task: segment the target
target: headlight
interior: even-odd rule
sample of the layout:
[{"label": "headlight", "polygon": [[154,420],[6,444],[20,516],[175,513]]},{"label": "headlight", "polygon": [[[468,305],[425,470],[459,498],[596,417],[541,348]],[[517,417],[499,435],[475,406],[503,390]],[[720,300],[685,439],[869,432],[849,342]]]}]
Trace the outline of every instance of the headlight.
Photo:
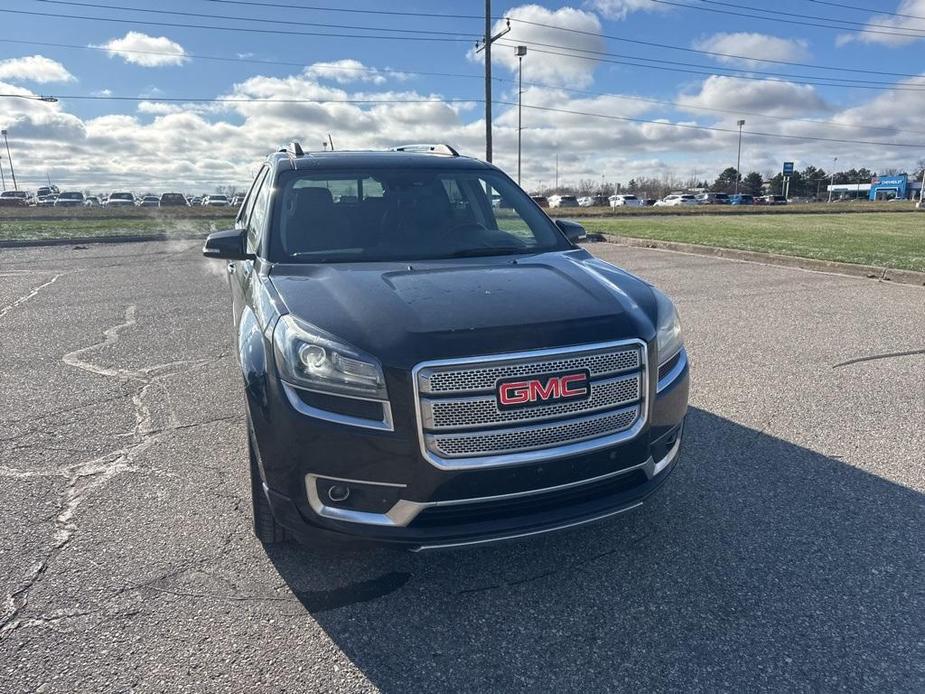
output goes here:
[{"label": "headlight", "polygon": [[277,365],[281,378],[293,385],[334,394],[382,400],[387,400],[387,393],[382,368],[375,358],[341,342],[328,333],[296,319],[290,315],[285,315],[277,322],[273,339]]},{"label": "headlight", "polygon": [[677,354],[683,346],[681,323],[676,310],[670,299],[660,291],[652,287],[657,301],[657,349],[658,365],[662,364]]}]

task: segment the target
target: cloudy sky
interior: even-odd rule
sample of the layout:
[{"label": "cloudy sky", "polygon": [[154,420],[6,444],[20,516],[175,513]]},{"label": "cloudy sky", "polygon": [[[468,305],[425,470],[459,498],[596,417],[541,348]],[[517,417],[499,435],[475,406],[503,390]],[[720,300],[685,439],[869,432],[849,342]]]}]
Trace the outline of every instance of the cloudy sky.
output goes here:
[{"label": "cloudy sky", "polygon": [[[384,3],[379,0],[94,0],[4,0],[0,5],[0,95],[0,126],[7,128],[20,185],[34,189],[48,178],[65,188],[207,191],[218,185],[245,186],[262,155],[291,139],[317,149],[330,132],[338,149],[382,148],[406,142],[449,142],[466,154],[484,157],[483,55],[472,50],[482,28],[483,0],[424,0]],[[495,29],[512,28],[493,48],[495,162],[512,173],[516,170],[517,43],[529,46],[524,63],[524,186],[551,185],[558,153],[560,181],[573,183],[582,178],[623,182],[638,176],[712,177],[736,161],[736,120],[746,119],[741,168],[773,174],[785,159],[829,168],[837,155],[839,168],[912,169],[925,157],[925,81],[922,77],[925,0],[734,0],[586,0],[526,4],[494,1]],[[55,95],[61,100],[53,104],[8,96]]]}]

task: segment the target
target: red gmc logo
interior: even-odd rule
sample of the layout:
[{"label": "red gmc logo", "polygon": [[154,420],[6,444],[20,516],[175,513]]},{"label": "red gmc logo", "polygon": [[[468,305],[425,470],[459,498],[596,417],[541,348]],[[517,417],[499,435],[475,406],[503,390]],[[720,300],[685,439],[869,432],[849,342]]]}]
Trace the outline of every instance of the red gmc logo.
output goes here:
[{"label": "red gmc logo", "polygon": [[589,373],[587,369],[532,378],[522,378],[506,379],[498,382],[497,389],[498,406],[500,410],[549,404],[561,400],[586,399],[590,396]]}]

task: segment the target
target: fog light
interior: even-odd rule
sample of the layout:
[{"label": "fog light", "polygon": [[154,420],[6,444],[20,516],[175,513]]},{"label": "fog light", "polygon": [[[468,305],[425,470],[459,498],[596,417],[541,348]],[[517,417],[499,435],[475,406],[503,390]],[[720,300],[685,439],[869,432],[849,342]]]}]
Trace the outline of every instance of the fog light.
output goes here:
[{"label": "fog light", "polygon": [[346,485],[336,484],[328,487],[328,496],[332,502],[343,502],[350,496],[350,489]]}]

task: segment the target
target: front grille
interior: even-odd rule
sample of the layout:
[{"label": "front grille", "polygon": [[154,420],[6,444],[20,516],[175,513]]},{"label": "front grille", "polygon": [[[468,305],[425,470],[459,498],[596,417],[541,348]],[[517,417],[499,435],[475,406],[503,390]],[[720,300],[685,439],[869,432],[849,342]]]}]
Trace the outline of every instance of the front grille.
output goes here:
[{"label": "front grille", "polygon": [[465,369],[455,368],[447,370],[423,369],[419,375],[420,392],[439,394],[477,391],[493,389],[499,379],[520,376],[535,376],[544,374],[582,369],[587,369],[592,377],[608,374],[612,374],[640,368],[640,356],[638,346],[631,349],[623,348],[617,351],[500,366],[486,366],[482,365]]},{"label": "front grille", "polygon": [[[424,456],[439,465],[463,467],[525,461],[527,457],[554,458],[557,448],[575,452],[574,444],[588,442],[584,449],[631,437],[643,425],[646,409],[646,348],[641,342],[632,341],[478,359],[427,363],[418,366],[413,372]],[[502,410],[497,403],[497,387],[500,380],[522,377],[526,379],[583,369],[589,374],[590,394],[583,400],[558,400],[545,405]]]},{"label": "front grille", "polygon": [[422,400],[422,414],[425,428],[429,430],[477,428],[494,424],[521,421],[533,421],[571,414],[611,408],[638,400],[640,396],[640,373],[591,383],[591,396],[587,400],[567,402],[525,409],[500,411],[494,394],[456,399]]},{"label": "front grille", "polygon": [[628,409],[580,419],[572,419],[557,423],[506,430],[459,434],[428,435],[426,439],[432,448],[445,457],[454,457],[476,455],[493,455],[548,447],[560,444],[571,443],[625,430],[636,421],[639,411],[637,406]]}]

